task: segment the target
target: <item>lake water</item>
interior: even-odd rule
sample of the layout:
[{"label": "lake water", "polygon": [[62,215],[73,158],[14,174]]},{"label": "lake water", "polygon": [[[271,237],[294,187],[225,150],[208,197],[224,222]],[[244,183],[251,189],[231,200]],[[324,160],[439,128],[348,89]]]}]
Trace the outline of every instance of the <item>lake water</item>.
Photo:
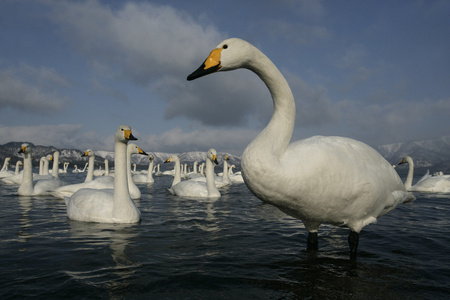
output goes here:
[{"label": "lake water", "polygon": [[[135,202],[142,212],[142,222],[131,226],[76,222],[67,219],[64,201],[49,197],[17,197],[17,186],[9,186],[0,183],[0,299],[390,299],[450,299],[450,195],[416,194],[417,199],[414,203],[400,206],[374,224],[365,227],[361,233],[357,262],[350,262],[347,240],[348,230],[322,225],[319,232],[319,250],[315,255],[305,251],[307,234],[301,222],[285,215],[273,206],[261,203],[242,183],[222,190],[222,197],[215,201],[178,198],[169,194],[166,188],[170,186],[172,178],[167,176],[156,177],[153,185],[139,185],[143,197]],[[85,175],[68,173],[59,177],[70,184],[83,181]]]}]

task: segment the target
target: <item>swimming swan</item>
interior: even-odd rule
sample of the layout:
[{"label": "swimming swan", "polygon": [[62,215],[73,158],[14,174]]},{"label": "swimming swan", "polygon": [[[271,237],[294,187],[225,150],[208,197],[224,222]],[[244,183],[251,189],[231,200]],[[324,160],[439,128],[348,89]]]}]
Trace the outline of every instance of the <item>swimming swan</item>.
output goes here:
[{"label": "swimming swan", "polygon": [[257,74],[268,88],[273,100],[274,112],[270,121],[266,127],[247,147],[242,156],[241,164],[244,181],[250,190],[261,200],[274,205],[284,212],[301,220],[308,231],[308,249],[314,250],[318,249],[317,236],[319,227],[323,222],[350,228],[349,240],[351,259],[356,258],[360,230],[365,226],[376,221],[378,217],[392,210],[400,203],[415,199],[413,195],[407,192],[400,178],[391,165],[377,152],[366,144],[349,138],[316,136],[295,142],[290,143],[295,123],[295,102],[289,85],[278,69],[262,52],[246,41],[234,38],[221,42],[198,69],[188,76],[186,80],[192,80],[214,72],[245,68]]},{"label": "swimming swan", "polygon": [[[169,192],[175,195],[183,197],[206,198],[217,198],[221,196],[220,192],[218,190],[215,185],[214,176],[214,167],[213,162],[218,165],[216,150],[211,148],[207,153],[206,164],[206,182],[198,181],[194,180],[194,179],[182,181],[173,185],[169,190]],[[176,172],[180,172],[176,168]]]},{"label": "swimming swan", "polygon": [[134,154],[149,155],[145,152],[135,144],[130,143],[127,147],[127,175],[128,187],[130,196],[133,200],[141,198],[141,194],[140,190],[136,185],[133,180],[131,169],[131,156]]},{"label": "swimming swan", "polygon": [[120,125],[115,134],[115,164],[114,189],[105,189],[101,190],[89,189],[80,189],[69,198],[65,198],[66,202],[68,219],[89,222],[112,223],[137,223],[140,219],[140,211],[135,205],[128,192],[127,171],[127,144],[129,140],[136,140],[131,131],[131,127],[124,125]]},{"label": "swimming swan", "polygon": [[446,193],[450,193],[450,179],[444,175],[440,175],[432,176],[427,174],[420,179],[413,187],[412,183],[414,172],[414,166],[413,159],[409,156],[405,156],[399,164],[400,165],[405,163],[409,163],[409,168],[407,178],[405,181],[405,187],[408,191],[421,192]]},{"label": "swimming swan", "polygon": [[148,170],[146,174],[143,173],[139,174],[134,174],[132,178],[135,183],[152,183],[154,182],[153,175],[153,170],[154,160],[153,155],[149,155],[149,163]]},{"label": "swimming swan", "polygon": [[33,180],[32,165],[32,147],[27,143],[23,143],[18,153],[22,153],[24,157],[23,164],[22,181],[18,189],[18,194],[22,196],[47,195],[53,190],[61,186],[61,181],[57,178],[51,176],[45,179],[37,180]]}]

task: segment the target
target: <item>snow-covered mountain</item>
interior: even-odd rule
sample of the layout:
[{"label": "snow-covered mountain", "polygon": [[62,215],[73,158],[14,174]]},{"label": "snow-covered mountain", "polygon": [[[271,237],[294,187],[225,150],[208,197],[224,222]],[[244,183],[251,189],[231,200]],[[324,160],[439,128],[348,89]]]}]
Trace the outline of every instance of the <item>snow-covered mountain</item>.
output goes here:
[{"label": "snow-covered mountain", "polygon": [[[450,136],[445,136],[438,139],[400,143],[379,146],[374,148],[392,164],[398,164],[404,156],[408,155],[413,158],[418,173],[426,171],[428,168],[432,172],[442,171],[447,174],[450,173]],[[11,142],[0,146],[0,166],[6,157],[12,157],[10,164],[14,166],[16,161],[22,157],[18,152],[22,142]],[[74,165],[83,166],[87,162],[87,158],[82,158],[82,151],[74,149],[58,149],[60,152],[60,160],[62,163],[67,161],[71,163],[70,168]],[[191,165],[196,161],[203,162],[206,156],[206,152],[187,152],[178,154],[181,162]],[[35,165],[38,165],[39,158],[48,154],[52,154],[57,149],[52,146],[44,146],[34,145],[30,143],[33,147],[33,154]],[[161,164],[162,171],[173,168],[173,164],[163,164],[173,154],[160,152],[147,152],[154,156],[155,165]],[[104,165],[104,158],[110,162],[110,166],[113,166],[114,156],[114,152],[104,151],[95,151],[96,157],[95,162],[96,168]],[[133,155],[132,162],[137,164],[139,169],[145,169],[148,165],[149,161],[147,156],[139,155]],[[229,165],[236,165],[237,169],[240,170],[240,156],[230,155]],[[223,157],[227,154],[218,152],[219,167],[223,162]],[[404,172],[407,167],[402,165],[398,170]]]},{"label": "snow-covered mountain", "polygon": [[[53,154],[56,150],[60,151],[60,163],[69,162],[70,164],[69,168],[73,168],[74,164],[82,168],[88,159],[80,156],[85,152],[74,149],[57,149],[52,146],[40,146],[29,143],[32,147],[33,166],[38,166],[40,158],[49,154]],[[18,153],[19,150],[23,142],[11,142],[0,146],[0,166],[2,165],[5,158],[7,157],[11,157],[10,166],[14,166],[17,160],[22,159],[22,155]],[[206,155],[206,151],[204,152],[196,151],[198,152],[188,152],[177,154],[179,156],[181,163],[185,163],[191,165],[196,161],[199,163],[205,161]],[[100,166],[104,167],[104,160],[107,159],[110,167],[113,167],[114,157],[114,152],[108,151],[95,151],[95,166],[96,170]],[[153,155],[155,165],[160,164],[162,170],[172,169],[174,164],[163,164],[167,159],[174,154],[172,153],[152,152],[148,152],[149,155]],[[132,155],[132,163],[136,163],[138,165],[138,169],[147,169],[149,162],[148,156],[140,155]],[[229,154],[229,165],[236,165],[237,169],[240,170],[240,157]],[[219,167],[222,165],[224,156],[228,153],[219,153],[218,154]],[[217,172],[219,169],[217,166]]]}]

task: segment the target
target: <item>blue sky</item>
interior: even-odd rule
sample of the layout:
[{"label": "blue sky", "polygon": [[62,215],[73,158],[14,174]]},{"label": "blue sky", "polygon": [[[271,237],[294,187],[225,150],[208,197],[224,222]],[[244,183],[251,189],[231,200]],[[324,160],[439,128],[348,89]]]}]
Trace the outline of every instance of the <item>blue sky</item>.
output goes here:
[{"label": "blue sky", "polygon": [[277,66],[287,79],[296,99],[297,115],[293,141],[315,135],[334,135],[350,137],[375,145],[436,138],[450,134],[450,1],[296,1],[292,0],[262,1],[100,1],[2,0],[0,7],[0,145],[12,141],[28,141],[36,144],[64,148],[113,150],[113,133],[120,124],[130,125],[140,147],[146,151],[165,152],[203,151],[213,147],[219,151],[240,155],[245,147],[269,121],[272,111],[270,95],[257,76],[246,70],[218,73],[190,82],[185,77],[196,69],[219,42],[226,38],[237,37],[247,40],[263,51]]}]

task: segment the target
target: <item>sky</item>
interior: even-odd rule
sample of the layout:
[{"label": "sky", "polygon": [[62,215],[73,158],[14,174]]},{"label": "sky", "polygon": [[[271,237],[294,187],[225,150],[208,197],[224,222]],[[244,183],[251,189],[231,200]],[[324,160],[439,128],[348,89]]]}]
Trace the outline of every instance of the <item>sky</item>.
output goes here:
[{"label": "sky", "polygon": [[292,141],[315,135],[334,135],[354,138],[373,146],[411,141],[433,139],[450,135],[450,1],[401,0],[359,1],[281,0],[175,1],[27,0],[1,0],[0,5],[0,144],[26,141],[39,145],[84,150],[88,149],[113,151],[114,133],[120,124],[130,125],[139,146],[147,152],[181,153],[187,151],[206,151],[210,148],[240,156],[246,146],[267,124],[274,109],[268,90],[256,75],[247,70],[217,73],[192,81],[185,78],[201,65],[212,49],[226,38],[237,37],[249,41],[269,57],[286,77],[296,100],[296,122]]}]

